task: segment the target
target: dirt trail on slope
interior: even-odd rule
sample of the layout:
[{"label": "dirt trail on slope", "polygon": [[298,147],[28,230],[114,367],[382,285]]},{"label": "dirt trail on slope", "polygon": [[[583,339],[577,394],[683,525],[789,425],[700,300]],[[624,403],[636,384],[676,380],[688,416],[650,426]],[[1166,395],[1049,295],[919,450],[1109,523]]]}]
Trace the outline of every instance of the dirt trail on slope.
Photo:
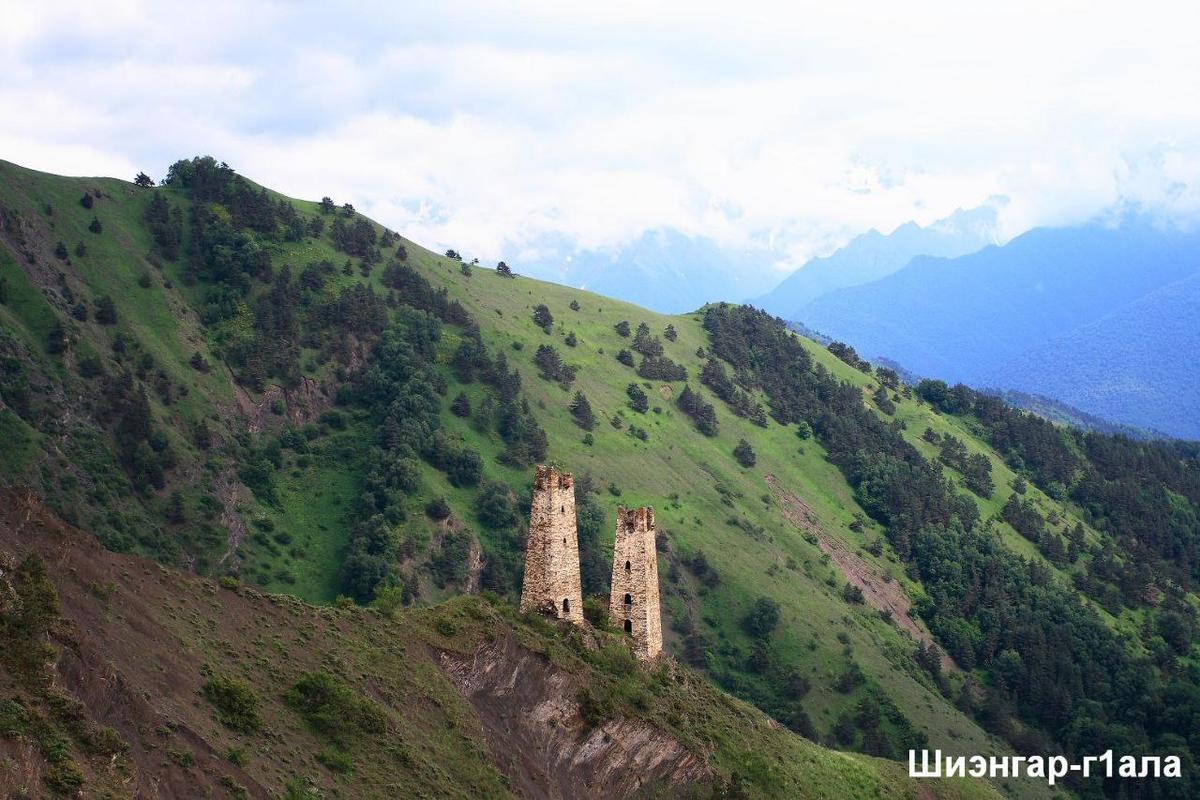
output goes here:
[{"label": "dirt trail on slope", "polygon": [[[882,573],[848,548],[843,540],[828,533],[820,524],[819,519],[809,506],[793,493],[785,489],[775,475],[768,473],[763,477],[779,502],[785,518],[802,530],[817,536],[819,549],[828,555],[849,583],[862,591],[865,601],[875,609],[888,612],[899,627],[927,646],[936,647],[936,643],[927,628],[912,615],[912,602],[896,580],[885,581]],[[937,646],[944,668],[955,669],[954,662]]]}]

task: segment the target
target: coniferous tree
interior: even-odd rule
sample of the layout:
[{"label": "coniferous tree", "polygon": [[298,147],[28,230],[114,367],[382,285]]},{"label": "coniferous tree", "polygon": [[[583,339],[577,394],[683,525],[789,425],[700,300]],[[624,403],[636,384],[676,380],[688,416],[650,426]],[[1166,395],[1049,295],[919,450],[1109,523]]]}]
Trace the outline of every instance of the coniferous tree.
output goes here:
[{"label": "coniferous tree", "polygon": [[639,413],[644,413],[648,410],[649,406],[648,398],[645,392],[635,383],[630,383],[627,388],[626,392],[629,399],[629,404],[632,410]]},{"label": "coniferous tree", "polygon": [[561,374],[562,362],[557,350],[551,345],[539,345],[534,357],[534,363],[538,368],[542,376],[548,379],[557,380]]},{"label": "coniferous tree", "polygon": [[667,357],[646,355],[638,367],[637,374],[643,378],[668,381],[687,381],[687,369]]},{"label": "coniferous tree", "polygon": [[103,295],[96,302],[95,320],[99,323],[105,325],[113,325],[117,323],[118,317],[113,300],[109,295]]},{"label": "coniferous tree", "polygon": [[698,430],[706,436],[715,436],[718,431],[717,418],[713,406],[704,401],[702,397],[685,385],[676,402],[680,409],[690,417]]},{"label": "coniferous tree", "polygon": [[548,307],[544,304],[538,304],[534,309],[532,317],[535,324],[547,331],[553,323],[553,317]]},{"label": "coniferous tree", "polygon": [[56,320],[48,334],[48,339],[47,348],[50,353],[56,355],[60,354],[66,351],[69,343],[69,338],[66,330],[60,320]]},{"label": "coniferous tree", "polygon": [[881,384],[874,392],[872,398],[881,412],[890,416],[895,413],[896,408],[892,400],[891,400],[885,387]]},{"label": "coniferous tree", "polygon": [[572,415],[579,426],[586,430],[590,430],[594,427],[595,419],[591,406],[585,395],[581,391],[576,393],[569,407]]},{"label": "coniferous tree", "polygon": [[451,403],[450,409],[453,414],[461,418],[466,418],[470,416],[471,412],[471,408],[469,399],[465,393],[460,392]]},{"label": "coniferous tree", "polygon": [[734,458],[744,467],[749,468],[754,466],[756,462],[756,456],[750,443],[744,439],[740,439],[733,451]]}]

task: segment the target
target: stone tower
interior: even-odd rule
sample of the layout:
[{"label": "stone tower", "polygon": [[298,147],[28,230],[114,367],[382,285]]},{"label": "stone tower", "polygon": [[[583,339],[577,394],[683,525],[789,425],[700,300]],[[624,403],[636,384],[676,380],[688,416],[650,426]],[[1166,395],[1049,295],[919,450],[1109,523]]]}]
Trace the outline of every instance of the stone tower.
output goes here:
[{"label": "stone tower", "polygon": [[619,506],[617,513],[610,605],[610,615],[615,624],[633,637],[635,653],[643,660],[652,659],[662,651],[662,636],[654,519],[653,509],[646,507],[628,510]]},{"label": "stone tower", "polygon": [[535,469],[534,486],[520,609],[542,611],[579,624],[583,624],[580,569],[575,500],[572,474],[559,472],[551,467],[539,465]]}]

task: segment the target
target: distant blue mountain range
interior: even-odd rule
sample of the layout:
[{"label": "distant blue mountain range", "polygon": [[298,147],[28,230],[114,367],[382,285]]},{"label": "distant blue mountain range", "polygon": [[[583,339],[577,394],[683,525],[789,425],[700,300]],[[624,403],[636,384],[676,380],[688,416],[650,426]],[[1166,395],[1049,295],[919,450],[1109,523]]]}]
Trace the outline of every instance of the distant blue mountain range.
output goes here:
[{"label": "distant blue mountain range", "polygon": [[1097,416],[1182,437],[1200,438],[1200,285],[1200,231],[1165,225],[1132,215],[1115,223],[1101,222],[1070,228],[1034,229],[1002,246],[991,246],[956,258],[916,257],[886,277],[825,293],[790,314],[791,319],[852,345],[867,358],[887,356],[917,374],[984,387],[1022,390],[1052,397]]},{"label": "distant blue mountain range", "polygon": [[1186,278],[1159,288],[1099,319],[1058,335],[985,372],[985,383],[1048,394],[1080,409],[1099,409],[1099,415],[1140,427],[1159,428],[1180,437],[1200,439],[1200,296],[1200,271]]},{"label": "distant blue mountain range", "polygon": [[830,256],[812,259],[799,268],[770,292],[752,301],[755,305],[787,320],[799,319],[797,312],[815,299],[837,289],[859,285],[883,278],[901,269],[917,256],[954,257],[974,252],[996,241],[997,213],[1008,201],[996,196],[980,207],[969,210],[959,210],[950,216],[924,227],[909,221],[886,236],[873,229],[857,237]]},{"label": "distant blue mountain range", "polygon": [[628,301],[662,313],[684,313],[715,301],[737,301],[765,292],[779,277],[769,269],[774,255],[765,250],[735,250],[722,247],[708,238],[689,236],[670,229],[655,229],[645,233],[626,246],[579,250],[564,241],[542,241],[536,249],[541,253],[530,262],[516,265],[520,272]]}]

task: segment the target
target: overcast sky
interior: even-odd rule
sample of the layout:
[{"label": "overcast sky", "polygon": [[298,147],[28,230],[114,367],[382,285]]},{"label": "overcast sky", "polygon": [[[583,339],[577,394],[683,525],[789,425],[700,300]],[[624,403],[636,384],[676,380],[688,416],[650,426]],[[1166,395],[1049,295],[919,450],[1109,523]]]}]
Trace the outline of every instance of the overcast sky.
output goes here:
[{"label": "overcast sky", "polygon": [[131,176],[140,168],[158,179],[176,158],[211,153],[255,180],[295,196],[346,201],[424,245],[455,248],[486,261],[516,257],[551,234],[586,247],[622,244],[650,228],[669,227],[734,246],[767,246],[780,255],[776,267],[822,253],[871,226],[887,231],[911,218],[924,223],[1005,194],[1004,233],[1081,220],[1119,202],[1136,202],[1186,217],[1200,213],[1200,3],[912,3],[612,3],[361,3],[336,11],[327,3],[0,3],[0,157],[50,172]]}]

